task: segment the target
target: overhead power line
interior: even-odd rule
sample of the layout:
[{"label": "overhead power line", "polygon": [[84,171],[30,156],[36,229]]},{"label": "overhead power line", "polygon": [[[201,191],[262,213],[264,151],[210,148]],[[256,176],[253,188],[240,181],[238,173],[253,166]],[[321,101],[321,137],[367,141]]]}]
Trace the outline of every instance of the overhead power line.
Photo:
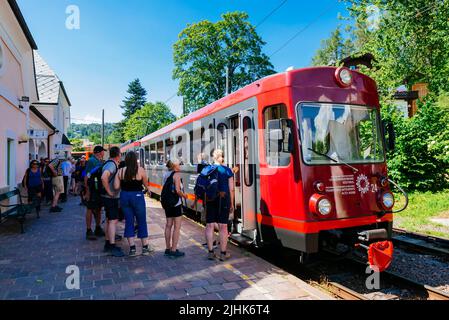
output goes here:
[{"label": "overhead power line", "polygon": [[288,40],[278,49],[270,55],[270,58],[277,54],[287,46],[300,35],[308,29],[326,14],[335,4],[336,3],[332,2],[333,3],[324,10],[315,18],[308,24],[300,30],[292,37]]},{"label": "overhead power line", "polygon": [[276,12],[283,6],[288,2],[288,0],[284,0],[266,16],[256,25],[255,29],[256,29],[262,25],[264,23]]}]

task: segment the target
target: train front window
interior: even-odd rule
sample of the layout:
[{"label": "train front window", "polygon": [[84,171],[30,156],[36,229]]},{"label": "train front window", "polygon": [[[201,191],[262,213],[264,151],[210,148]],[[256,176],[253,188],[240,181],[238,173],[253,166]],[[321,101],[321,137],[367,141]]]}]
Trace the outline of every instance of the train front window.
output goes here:
[{"label": "train front window", "polygon": [[335,164],[339,162],[354,163],[377,163],[385,161],[385,157],[381,135],[379,114],[376,109],[360,106],[355,106],[331,104],[302,104],[298,106],[298,113],[300,116],[300,130],[303,158],[307,164]]}]

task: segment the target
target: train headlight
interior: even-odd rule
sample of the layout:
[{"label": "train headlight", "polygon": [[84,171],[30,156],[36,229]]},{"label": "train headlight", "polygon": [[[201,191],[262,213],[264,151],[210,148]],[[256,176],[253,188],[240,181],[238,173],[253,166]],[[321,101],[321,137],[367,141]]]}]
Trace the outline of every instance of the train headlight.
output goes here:
[{"label": "train headlight", "polygon": [[338,84],[343,87],[349,87],[353,82],[353,76],[351,70],[348,69],[344,67],[343,67],[336,69],[335,77],[337,81]]},{"label": "train headlight", "polygon": [[394,195],[390,192],[385,192],[382,196],[382,202],[383,206],[387,209],[392,209],[394,205],[395,201],[394,199]]},{"label": "train headlight", "polygon": [[317,208],[318,206],[318,210],[321,215],[326,216],[330,214],[332,209],[332,205],[330,201],[328,199],[324,198],[322,198],[318,203]]}]

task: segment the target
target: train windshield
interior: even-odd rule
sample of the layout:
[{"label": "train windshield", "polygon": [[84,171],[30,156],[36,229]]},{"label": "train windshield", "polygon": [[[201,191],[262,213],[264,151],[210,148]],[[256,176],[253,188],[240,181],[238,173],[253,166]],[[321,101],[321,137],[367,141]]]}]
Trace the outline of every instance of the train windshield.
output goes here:
[{"label": "train windshield", "polygon": [[385,157],[380,126],[380,116],[376,109],[361,106],[357,106],[333,104],[315,104],[300,104],[298,107],[298,113],[300,116],[300,132],[302,143],[302,148],[303,158],[306,164],[312,164],[361,163],[380,163],[385,161]]}]

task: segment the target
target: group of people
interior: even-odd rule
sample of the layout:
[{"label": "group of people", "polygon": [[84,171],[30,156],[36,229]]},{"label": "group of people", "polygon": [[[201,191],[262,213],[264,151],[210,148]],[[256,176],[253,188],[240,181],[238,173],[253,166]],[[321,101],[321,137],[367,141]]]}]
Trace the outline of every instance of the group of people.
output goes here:
[{"label": "group of people", "polygon": [[[115,257],[121,257],[125,255],[122,249],[116,245],[117,238],[116,233],[118,223],[122,215],[125,222],[125,229],[124,236],[127,240],[129,245],[129,256],[137,256],[137,251],[135,240],[136,231],[142,245],[142,255],[148,255],[155,250],[149,245],[146,212],[145,195],[148,191],[148,178],[145,170],[138,165],[137,156],[134,152],[128,153],[125,160],[121,163],[121,153],[119,147],[112,147],[109,151],[109,160],[104,162],[105,149],[98,145],[94,150],[94,155],[87,161],[84,183],[86,206],[86,239],[95,240],[100,237],[105,237],[104,251]],[[106,219],[105,231],[101,227],[101,212],[103,207],[105,211]],[[92,231],[92,221],[95,217],[96,229]]]},{"label": "group of people", "polygon": [[63,208],[59,206],[59,202],[67,202],[68,191],[73,192],[75,187],[75,180],[72,178],[76,170],[75,161],[71,158],[59,157],[52,160],[45,158],[41,158],[40,161],[36,160],[32,160],[29,167],[26,171],[22,181],[22,186],[26,189],[30,203],[35,202],[37,203],[38,208],[40,208],[42,199],[45,199],[47,205],[51,205],[50,212],[55,213],[61,212]]},{"label": "group of people", "polygon": [[[234,175],[238,170],[232,170],[225,165],[224,152],[221,150],[215,150],[213,154],[214,164],[208,164],[205,160],[204,155],[199,154],[199,163],[197,166],[197,173],[207,175],[216,170],[216,180],[216,195],[206,196],[202,199],[195,199],[194,209],[198,200],[203,200],[205,204],[206,220],[206,229],[205,234],[208,251],[208,259],[211,260],[218,258],[222,261],[229,259],[230,255],[227,251],[228,238],[229,236],[228,225],[229,221],[233,219],[235,204],[235,192]],[[183,191],[184,189],[180,172],[180,161],[168,161],[167,166],[168,171],[164,174],[163,179],[162,202],[165,212],[167,220],[165,231],[166,249],[165,254],[174,257],[183,257],[185,254],[177,249],[180,233],[182,218],[182,199],[187,199],[188,195]],[[220,254],[218,257],[214,250],[215,248],[214,233],[215,231],[219,231],[219,238]],[[175,195],[174,200],[168,200],[167,192],[171,192]]]},{"label": "group of people", "polygon": [[[135,240],[136,234],[142,245],[142,255],[148,255],[155,250],[149,245],[145,198],[145,194],[149,192],[149,181],[145,170],[138,165],[137,154],[131,151],[127,154],[125,160],[121,162],[121,153],[119,147],[112,147],[109,151],[109,160],[104,162],[105,150],[102,146],[96,146],[92,157],[88,161],[83,157],[76,163],[71,159],[42,159],[41,164],[36,160],[32,161],[25,175],[23,183],[28,192],[30,199],[45,197],[51,204],[50,212],[61,212],[62,208],[58,206],[59,198],[63,202],[67,201],[68,186],[74,194],[80,195],[82,204],[86,206],[86,240],[94,240],[105,237],[104,252],[116,257],[122,257],[126,254],[115,242],[121,238],[117,234],[117,225],[120,220],[125,220],[124,236],[129,244],[129,257],[138,255]],[[224,165],[224,152],[216,149],[213,155],[214,165],[217,171],[218,195],[212,199],[205,199],[206,221],[207,225],[205,234],[210,260],[218,258],[223,261],[230,258],[227,248],[228,238],[228,222],[235,209],[234,171]],[[164,207],[166,218],[165,234],[166,246],[165,255],[172,258],[179,258],[186,255],[178,249],[183,211],[183,200],[189,197],[184,191],[180,169],[181,161],[168,161],[166,165],[167,169],[163,177],[163,187],[171,191],[176,200],[170,205]],[[215,255],[214,233],[219,230],[220,240],[220,256]],[[198,173],[210,166],[203,159],[198,165]],[[106,215],[105,230],[101,226],[101,214],[103,207]],[[92,230],[92,221],[95,220],[95,230]]]}]

